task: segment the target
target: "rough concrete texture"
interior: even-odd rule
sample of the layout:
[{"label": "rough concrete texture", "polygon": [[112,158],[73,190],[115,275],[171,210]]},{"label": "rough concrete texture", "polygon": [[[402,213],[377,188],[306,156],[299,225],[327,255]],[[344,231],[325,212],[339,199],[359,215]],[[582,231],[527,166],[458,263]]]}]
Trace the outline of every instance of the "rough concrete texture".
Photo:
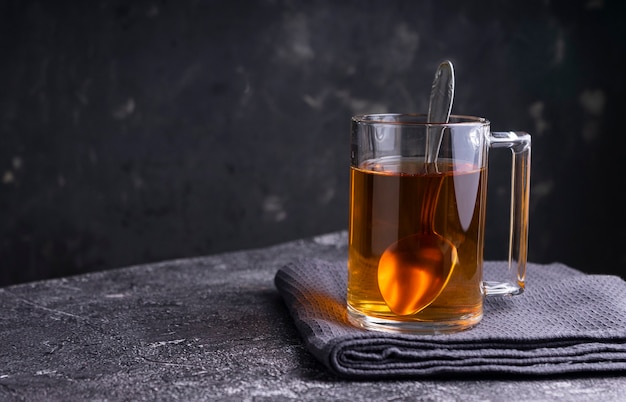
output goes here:
[{"label": "rough concrete texture", "polygon": [[286,400],[310,401],[329,400],[371,401],[376,400],[489,401],[512,400],[522,401],[551,400],[585,401],[600,398],[604,400],[626,400],[626,377],[568,377],[534,380],[481,378],[435,381],[350,382],[334,378],[307,352],[273,283],[274,274],[279,267],[296,257],[314,256],[329,259],[345,259],[347,237],[345,231],[260,249],[132,267],[7,287],[0,290],[0,400],[20,401],[93,400],[235,400],[239,401]]}]

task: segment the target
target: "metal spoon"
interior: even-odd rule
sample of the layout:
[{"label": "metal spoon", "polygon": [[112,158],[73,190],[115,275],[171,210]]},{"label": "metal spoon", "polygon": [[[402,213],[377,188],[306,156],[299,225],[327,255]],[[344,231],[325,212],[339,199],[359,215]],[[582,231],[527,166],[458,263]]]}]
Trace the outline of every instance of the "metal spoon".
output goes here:
[{"label": "metal spoon", "polygon": [[[442,131],[438,129],[427,129],[425,174],[421,178],[425,185],[420,217],[420,231],[399,240],[388,247],[381,256],[378,267],[378,284],[381,295],[392,312],[399,315],[412,315],[422,310],[433,302],[443,291],[458,260],[457,248],[449,241],[435,231],[434,220],[440,188],[443,182],[443,175],[438,172],[436,161],[442,138]],[[451,62],[445,61],[439,65],[432,86],[428,118],[428,122],[448,123],[454,92],[454,72]]]}]

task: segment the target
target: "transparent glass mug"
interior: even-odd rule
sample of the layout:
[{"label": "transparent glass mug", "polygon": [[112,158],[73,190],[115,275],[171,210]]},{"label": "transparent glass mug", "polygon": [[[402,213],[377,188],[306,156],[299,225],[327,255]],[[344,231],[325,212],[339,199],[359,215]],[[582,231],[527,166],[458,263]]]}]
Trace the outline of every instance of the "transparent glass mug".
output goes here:
[{"label": "transparent glass mug", "polygon": [[[531,138],[529,134],[521,132],[491,132],[489,120],[470,116],[451,116],[448,123],[427,123],[426,115],[402,114],[371,114],[352,117],[351,150],[349,241],[347,297],[348,318],[355,325],[370,329],[432,333],[457,331],[477,325],[483,314],[483,296],[517,295],[523,292],[527,257],[528,219]],[[483,278],[483,257],[486,205],[488,154],[491,148],[509,148],[512,152],[512,180],[508,269],[496,278]]]}]

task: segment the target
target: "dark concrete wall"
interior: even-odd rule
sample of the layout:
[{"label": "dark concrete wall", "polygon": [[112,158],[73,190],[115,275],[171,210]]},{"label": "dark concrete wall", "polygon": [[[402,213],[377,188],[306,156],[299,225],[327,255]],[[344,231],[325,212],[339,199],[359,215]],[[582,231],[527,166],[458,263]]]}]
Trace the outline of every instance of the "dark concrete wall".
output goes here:
[{"label": "dark concrete wall", "polygon": [[[533,134],[530,259],[537,262],[561,261],[588,272],[626,273],[623,157],[626,136],[621,128],[624,108],[626,31],[623,27],[626,3],[617,0],[555,1],[305,1],[269,0],[243,1],[3,1],[0,9],[0,283],[6,284],[161,260],[257,247],[347,227],[348,179],[348,132],[350,115],[366,112],[424,112],[435,67],[444,59],[451,59],[456,67],[457,89],[453,112],[488,117],[494,130],[525,130]],[[487,258],[502,258],[506,249],[507,159],[502,155],[502,168],[491,169]]]}]

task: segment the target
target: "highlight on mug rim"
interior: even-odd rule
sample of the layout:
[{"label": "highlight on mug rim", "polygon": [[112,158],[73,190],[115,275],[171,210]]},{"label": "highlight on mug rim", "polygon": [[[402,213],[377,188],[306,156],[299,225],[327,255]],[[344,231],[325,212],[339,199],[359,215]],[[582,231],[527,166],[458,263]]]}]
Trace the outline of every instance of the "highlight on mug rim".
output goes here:
[{"label": "highlight on mug rim", "polygon": [[428,122],[428,114],[400,113],[380,113],[378,114],[368,114],[356,115],[352,117],[352,122],[359,124],[374,125],[379,124],[388,125],[392,125],[439,126],[477,125],[487,126],[491,123],[485,118],[475,116],[463,115],[450,115],[449,122]]}]

